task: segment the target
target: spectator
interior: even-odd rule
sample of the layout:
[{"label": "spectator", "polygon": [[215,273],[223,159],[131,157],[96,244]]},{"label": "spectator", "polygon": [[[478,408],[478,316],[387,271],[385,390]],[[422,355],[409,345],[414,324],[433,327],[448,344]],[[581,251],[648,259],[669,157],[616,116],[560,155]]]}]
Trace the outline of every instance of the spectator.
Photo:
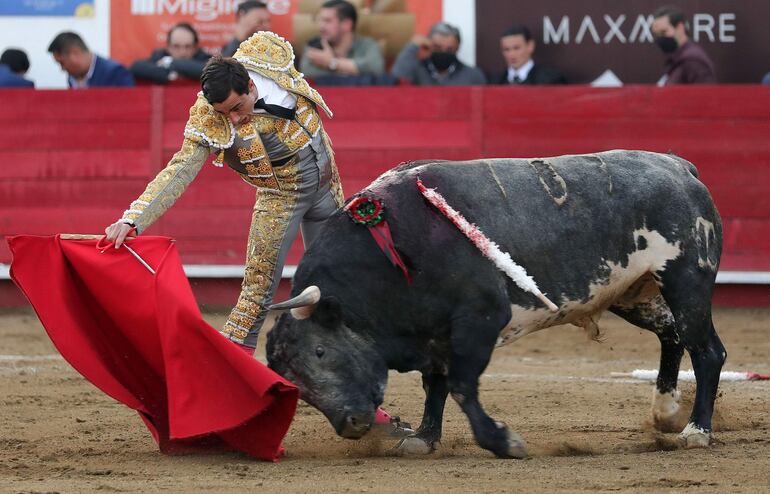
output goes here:
[{"label": "spectator", "polygon": [[502,54],[508,68],[492,80],[492,84],[516,84],[533,85],[566,84],[566,78],[556,70],[534,63],[532,56],[535,49],[535,42],[528,27],[521,25],[515,25],[504,31],[500,39],[500,45]]},{"label": "spectator", "polygon": [[689,40],[683,12],[674,7],[667,6],[659,9],[652,15],[654,19],[651,28],[656,44],[667,55],[666,66],[666,72],[658,82],[659,86],[679,84],[716,83],[714,64],[705,52],[700,46]]},{"label": "spectator", "polygon": [[144,80],[159,84],[166,84],[181,78],[188,79],[197,83],[201,77],[204,65],[211,56],[201,49],[198,45],[199,39],[196,31],[189,23],[181,22],[172,27],[167,34],[167,47],[154,50],[148,59],[136,61],[131,67],[131,71],[137,79]]},{"label": "spectator", "polygon": [[97,87],[124,86],[134,86],[134,81],[132,75],[127,69],[115,61],[92,54],[80,36],[73,32],[62,32],[55,37],[47,49],[64,71],[68,73],[68,83],[70,88],[77,89]]},{"label": "spectator", "polygon": [[322,4],[316,18],[320,36],[310,40],[304,48],[299,68],[307,77],[316,78],[327,76],[378,76],[384,74],[384,59],[379,46],[375,40],[355,34],[357,23],[357,12],[352,4],[344,0],[329,0]]},{"label": "spectator", "polygon": [[459,29],[445,22],[439,22],[432,27],[428,37],[416,36],[399,54],[392,69],[392,75],[400,79],[409,81],[414,84],[423,85],[479,85],[487,83],[483,73],[478,68],[465,65],[457,57],[461,39]]},{"label": "spectator", "polygon": [[9,48],[4,51],[0,57],[0,88],[19,87],[34,87],[34,83],[23,77],[29,69],[30,64],[27,56],[24,51],[17,49]]},{"label": "spectator", "polygon": [[221,52],[222,56],[228,57],[232,57],[237,50],[240,44],[258,31],[271,31],[271,15],[265,3],[260,1],[252,0],[248,0],[239,4],[236,13],[236,28],[235,35],[232,40],[222,47]]},{"label": "spectator", "polygon": [[770,84],[770,72],[769,72],[763,77],[762,82],[762,84]]}]

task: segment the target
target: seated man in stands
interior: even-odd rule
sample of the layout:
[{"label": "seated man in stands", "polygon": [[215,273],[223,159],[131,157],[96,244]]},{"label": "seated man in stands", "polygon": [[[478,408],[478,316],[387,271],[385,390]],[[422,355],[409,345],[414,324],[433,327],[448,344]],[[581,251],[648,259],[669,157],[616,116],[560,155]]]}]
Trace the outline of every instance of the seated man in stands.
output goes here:
[{"label": "seated man in stands", "polygon": [[0,88],[19,87],[34,87],[34,83],[24,77],[29,68],[30,64],[27,56],[24,51],[17,49],[9,48],[4,51],[0,57]]},{"label": "seated man in stands", "polygon": [[235,36],[227,44],[222,47],[221,52],[222,56],[230,57],[235,53],[242,42],[258,31],[271,31],[271,15],[265,3],[261,1],[253,0],[248,0],[239,4],[236,13],[236,29]]},{"label": "seated man in stands", "polygon": [[345,0],[329,0],[324,3],[317,15],[316,21],[320,32],[320,37],[311,39],[303,50],[300,66],[300,71],[310,78],[317,78],[327,76],[358,76],[362,75],[377,76],[384,74],[384,59],[379,46],[375,40],[355,34],[358,16],[355,7]]},{"label": "seated man in stands", "polygon": [[515,25],[504,31],[500,39],[501,52],[508,68],[492,80],[491,84],[515,84],[534,85],[565,84],[566,80],[562,74],[555,70],[535,63],[532,58],[535,47],[535,42],[529,29],[523,25]]},{"label": "seated man in stands", "polygon": [[716,83],[716,77],[713,63],[701,46],[689,40],[683,12],[673,7],[662,7],[653,14],[654,19],[651,29],[655,42],[666,56],[666,72],[658,82],[659,86],[678,84]]},{"label": "seated man in stands", "polygon": [[390,73],[397,78],[419,85],[481,85],[486,83],[486,79],[482,71],[475,67],[465,65],[457,57],[461,39],[459,28],[444,22],[439,22],[432,27],[427,38],[418,34],[399,54]]},{"label": "seated man in stands", "polygon": [[70,88],[76,89],[98,87],[123,86],[134,86],[134,80],[130,72],[124,67],[115,61],[101,57],[92,53],[79,35],[73,32],[62,32],[56,36],[47,49],[53,56],[56,61],[68,75],[68,84]]},{"label": "seated man in stands", "polygon": [[167,47],[154,50],[149,58],[135,62],[131,67],[131,71],[138,80],[144,80],[159,84],[165,84],[180,79],[187,79],[195,82],[199,80],[206,62],[211,56],[201,49],[198,45],[199,40],[197,32],[190,24],[182,22],[173,26],[167,35]]}]

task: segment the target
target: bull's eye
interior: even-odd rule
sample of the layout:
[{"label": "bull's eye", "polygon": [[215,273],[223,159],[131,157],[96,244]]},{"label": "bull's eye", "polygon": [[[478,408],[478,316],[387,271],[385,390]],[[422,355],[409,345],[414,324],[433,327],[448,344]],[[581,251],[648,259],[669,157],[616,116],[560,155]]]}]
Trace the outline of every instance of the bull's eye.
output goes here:
[{"label": "bull's eye", "polygon": [[323,346],[320,345],[316,347],[316,354],[318,358],[320,358],[324,356],[325,350]]}]

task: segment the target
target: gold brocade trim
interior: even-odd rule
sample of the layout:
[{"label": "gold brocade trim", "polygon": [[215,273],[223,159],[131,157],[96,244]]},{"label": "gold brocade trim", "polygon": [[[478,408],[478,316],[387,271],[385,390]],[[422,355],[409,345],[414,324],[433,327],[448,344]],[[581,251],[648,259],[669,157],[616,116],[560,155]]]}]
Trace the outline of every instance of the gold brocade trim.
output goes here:
[{"label": "gold brocade trim", "polygon": [[[321,121],[312,101],[298,95],[296,110],[296,120],[290,120],[282,119],[264,115],[253,115],[249,123],[239,126],[237,132],[240,139],[234,148],[237,158],[244,167],[240,172],[244,181],[258,188],[278,188],[287,187],[291,190],[298,190],[298,184],[294,182],[286,182],[285,177],[277,176],[278,173],[286,173],[287,166],[280,167],[281,172],[277,172],[273,167],[259,134],[264,133],[275,133],[279,141],[292,153],[307,146],[315,135],[321,130]],[[325,143],[329,152],[331,148]],[[295,121],[301,122],[302,126]]]},{"label": "gold brocade trim", "polygon": [[257,137],[257,130],[251,121],[247,123],[237,127],[237,134],[242,140],[247,141],[253,139]]},{"label": "gold brocade trim", "polygon": [[266,159],[267,155],[266,151],[260,139],[256,138],[247,142],[247,145],[237,148],[236,153],[240,162],[245,165]]},{"label": "gold brocade trim", "polygon": [[273,33],[263,31],[255,34],[241,44],[233,57],[248,70],[259,74],[272,80],[284,89],[295,94],[309,99],[321,108],[330,117],[334,116],[321,96],[315,89],[311,88],[303,76],[294,66],[294,53],[290,43]]},{"label": "gold brocade trim", "polygon": [[337,207],[342,207],[344,203],[345,198],[340,177],[331,143],[331,139],[326,132],[325,129],[321,129],[323,142],[329,157],[332,172],[331,183],[331,191]]},{"label": "gold brocade trim", "polygon": [[272,176],[273,170],[269,163],[265,160],[259,160],[258,164],[250,163],[246,165],[246,170],[249,176],[256,177]]},{"label": "gold brocade trim", "polygon": [[290,151],[295,151],[303,148],[313,139],[318,132],[321,126],[321,120],[311,101],[303,97],[297,97],[296,115],[295,120],[291,120],[275,119],[273,130],[281,142],[288,147]]},{"label": "gold brocade trim", "polygon": [[247,183],[257,188],[274,189],[276,190],[279,189],[279,184],[275,177],[264,178],[254,177],[250,177],[246,175],[240,174],[241,178]]},{"label": "gold brocade trim", "polygon": [[235,130],[232,123],[223,115],[215,111],[213,107],[206,99],[200,91],[195,103],[190,109],[188,122],[185,127],[184,133],[185,137],[195,142],[203,142],[209,146],[219,149],[225,149],[230,147],[233,143],[235,135]]},{"label": "gold brocade trim", "polygon": [[[281,274],[275,272],[278,258],[290,221],[299,198],[298,193],[287,187],[286,190],[262,189],[258,190],[249,233],[245,273],[239,298],[221,332],[232,341],[243,344],[253,327],[265,310],[264,306],[266,298],[272,294],[277,275]],[[288,184],[299,179],[299,172],[296,163],[291,162],[283,167],[282,177]]]},{"label": "gold brocade trim", "polygon": [[219,167],[223,167],[224,165],[224,161],[225,157],[224,150],[223,150],[218,153],[216,157],[213,161],[213,165]]},{"label": "gold brocade trim", "polygon": [[266,31],[262,31],[256,33],[241,43],[238,49],[234,54],[233,57],[245,65],[249,65],[259,68],[282,72],[287,71],[293,66],[294,60],[294,55],[292,46],[286,40],[272,32]]}]

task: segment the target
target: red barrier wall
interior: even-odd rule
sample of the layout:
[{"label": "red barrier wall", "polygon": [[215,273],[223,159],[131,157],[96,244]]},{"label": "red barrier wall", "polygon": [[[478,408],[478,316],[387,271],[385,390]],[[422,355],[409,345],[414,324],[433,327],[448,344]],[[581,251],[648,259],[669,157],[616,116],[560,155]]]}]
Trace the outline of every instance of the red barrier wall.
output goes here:
[{"label": "red barrier wall", "polygon": [[[347,196],[369,183],[373,178],[402,161],[427,158],[464,159],[483,157],[527,157],[590,152],[618,148],[672,151],[696,164],[723,217],[725,235],[724,270],[770,270],[770,86],[653,87],[642,86],[607,89],[570,86],[557,88],[466,87],[458,88],[325,88],[321,90],[336,116],[325,124],[332,138]],[[0,99],[0,234],[98,233],[117,218],[179,147],[188,109],[195,96],[195,89],[145,87],[127,90],[51,91],[2,90]],[[242,264],[254,191],[226,168],[206,166],[188,192],[148,233],[177,237],[185,264]],[[0,245],[0,264],[11,260],[4,241]],[[302,253],[298,243],[288,262],[294,265]]]}]

